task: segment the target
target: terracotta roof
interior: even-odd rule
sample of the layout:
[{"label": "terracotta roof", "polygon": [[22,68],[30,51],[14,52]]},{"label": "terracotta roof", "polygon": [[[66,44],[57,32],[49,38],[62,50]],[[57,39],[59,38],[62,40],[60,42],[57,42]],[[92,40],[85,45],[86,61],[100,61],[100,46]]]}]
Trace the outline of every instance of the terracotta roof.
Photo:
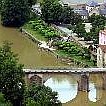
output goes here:
[{"label": "terracotta roof", "polygon": [[101,47],[102,52],[106,53],[106,45],[99,45],[100,49]]}]

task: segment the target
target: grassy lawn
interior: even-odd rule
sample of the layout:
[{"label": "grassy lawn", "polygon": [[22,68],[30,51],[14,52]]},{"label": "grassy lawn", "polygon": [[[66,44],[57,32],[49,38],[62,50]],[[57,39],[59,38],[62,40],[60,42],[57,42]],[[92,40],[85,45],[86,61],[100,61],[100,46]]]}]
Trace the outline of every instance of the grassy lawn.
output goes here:
[{"label": "grassy lawn", "polygon": [[26,23],[26,24],[22,27],[36,38],[39,40],[43,41],[47,41],[48,40],[37,31],[35,31],[31,28],[31,24]]}]

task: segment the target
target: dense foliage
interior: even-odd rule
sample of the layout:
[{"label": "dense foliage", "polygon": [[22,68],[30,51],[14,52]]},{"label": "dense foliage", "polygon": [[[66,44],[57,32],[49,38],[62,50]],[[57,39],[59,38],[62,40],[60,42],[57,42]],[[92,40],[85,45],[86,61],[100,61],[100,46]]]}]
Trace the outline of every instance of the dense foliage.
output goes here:
[{"label": "dense foliage", "polygon": [[8,26],[19,26],[25,23],[28,19],[30,15],[30,7],[28,1],[29,0],[3,0],[1,12],[1,20],[3,25]]},{"label": "dense foliage", "polygon": [[88,19],[90,23],[91,21],[92,26],[92,30],[91,28],[89,35],[91,40],[94,40],[94,43],[98,43],[99,37],[98,39],[99,36],[98,35],[100,30],[103,30],[106,22],[106,17],[99,15],[93,15],[95,14],[91,15]]},{"label": "dense foliage", "polygon": [[28,0],[29,5],[31,6],[37,3],[37,0]]},{"label": "dense foliage", "polygon": [[41,9],[42,13],[41,16],[44,21],[49,23],[58,22],[59,20],[58,19],[61,14],[62,10],[62,8],[61,4],[58,3],[58,0],[43,0],[43,2],[41,4]]},{"label": "dense foliage", "polygon": [[68,28],[73,30],[73,32],[77,33],[78,37],[84,37],[84,40],[88,41],[92,41],[91,40],[95,42],[93,43],[98,43],[98,38],[99,40],[98,36],[99,37],[98,35],[100,30],[104,29],[104,28],[106,21],[106,17],[99,15],[94,15],[94,14],[88,17],[88,22],[91,23],[92,27],[90,30],[90,32],[86,32],[85,27],[85,26],[82,22],[78,23],[74,26],[70,26],[72,27]]},{"label": "dense foliage", "polygon": [[[33,84],[26,88],[25,86],[24,75],[23,69],[23,65],[18,63],[18,59],[16,54],[15,56],[14,54],[11,50],[10,44],[7,42],[6,41],[3,45],[3,47],[0,47],[0,92],[1,92],[4,94],[5,99],[4,99],[2,94],[0,93],[0,106],[3,104],[3,106],[61,106],[60,100],[59,102],[57,99],[57,93],[52,91],[51,88],[47,87],[43,85],[38,86],[38,85]],[[9,102],[5,102],[10,100],[11,104]],[[6,101],[4,100],[6,99]]]},{"label": "dense foliage", "polygon": [[13,106],[8,102],[6,101],[3,94],[1,92],[0,95],[0,106]]},{"label": "dense foliage", "polygon": [[32,84],[29,88],[27,92],[26,101],[26,106],[62,106],[59,100],[57,100],[57,92],[52,91],[52,89],[43,85],[39,86],[41,85]]},{"label": "dense foliage", "polygon": [[92,66],[93,65],[96,64],[92,62],[94,61],[92,60],[89,50],[87,48],[83,48],[78,45],[77,44],[73,42],[69,42],[59,41],[60,42],[55,42],[55,46],[58,47],[58,50],[65,53],[65,54],[69,54],[67,55],[71,57],[72,60],[73,58],[74,62],[75,60],[78,65],[81,64],[79,63],[84,64],[84,67],[88,67],[91,66],[90,62],[91,63],[93,63]]},{"label": "dense foliage", "polygon": [[58,0],[44,0],[41,4],[41,10],[42,12],[41,17],[45,22],[49,23],[53,23],[57,24],[61,23],[66,24],[75,24],[81,21],[82,21],[81,16],[73,12],[73,9],[67,6],[62,6],[59,2]]},{"label": "dense foliage", "polygon": [[74,31],[78,36],[79,37],[84,37],[85,39],[86,35],[85,24],[82,24],[81,22],[77,24],[78,25],[73,26],[72,31],[73,29],[73,33]]},{"label": "dense foliage", "polygon": [[35,19],[37,20],[30,21],[28,24],[28,28],[29,26],[32,30],[37,31],[43,36],[48,39],[53,38],[59,36],[58,32],[51,27],[50,27],[45,23],[41,20]]},{"label": "dense foliage", "polygon": [[0,90],[5,96],[6,100],[10,100],[11,103],[15,106],[21,106],[23,101],[24,89],[24,81],[23,76],[24,78],[24,73],[22,67],[23,69],[23,65],[19,64],[16,55],[14,55],[14,54],[11,50],[10,45],[9,47],[9,43],[5,43],[2,48],[1,46],[0,49]]},{"label": "dense foliage", "polygon": [[1,12],[3,0],[0,0],[0,12]]}]

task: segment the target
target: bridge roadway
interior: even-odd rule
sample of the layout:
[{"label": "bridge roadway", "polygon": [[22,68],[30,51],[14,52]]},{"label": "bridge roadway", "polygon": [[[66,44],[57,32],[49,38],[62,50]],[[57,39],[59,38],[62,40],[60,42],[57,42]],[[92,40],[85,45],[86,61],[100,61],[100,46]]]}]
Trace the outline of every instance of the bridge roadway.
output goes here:
[{"label": "bridge roadway", "polygon": [[45,69],[47,68],[43,68],[39,69],[23,69],[23,71],[27,74],[40,73],[106,73],[106,68],[59,68],[55,69],[49,68]]}]

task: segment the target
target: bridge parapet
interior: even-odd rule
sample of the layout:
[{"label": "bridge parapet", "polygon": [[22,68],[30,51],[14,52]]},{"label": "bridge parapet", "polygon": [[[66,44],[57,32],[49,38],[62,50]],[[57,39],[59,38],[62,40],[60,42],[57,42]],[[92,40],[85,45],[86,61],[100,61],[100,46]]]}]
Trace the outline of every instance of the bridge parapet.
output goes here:
[{"label": "bridge parapet", "polygon": [[65,68],[61,69],[63,68],[59,69],[61,68],[57,69],[53,69],[49,68],[51,69],[47,68],[49,69],[23,69],[23,70],[26,74],[29,73],[87,73],[85,72],[92,73],[106,73],[106,68],[69,68],[71,69],[67,68],[68,69]]}]

